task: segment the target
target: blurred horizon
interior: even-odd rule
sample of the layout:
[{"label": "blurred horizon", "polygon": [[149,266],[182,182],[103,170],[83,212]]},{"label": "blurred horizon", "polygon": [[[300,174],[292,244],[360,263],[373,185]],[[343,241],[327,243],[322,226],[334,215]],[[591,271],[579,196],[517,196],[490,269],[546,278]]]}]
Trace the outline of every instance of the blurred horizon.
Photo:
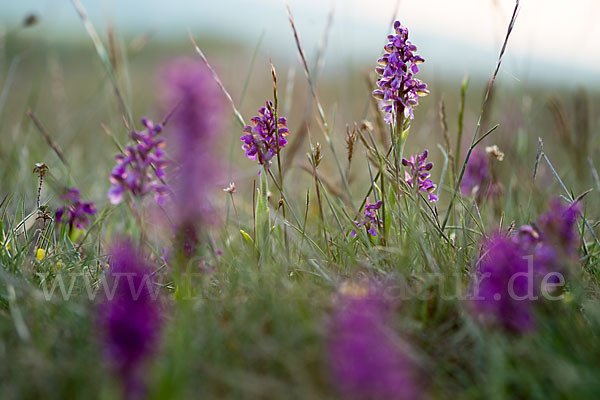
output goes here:
[{"label": "blurred horizon", "polygon": [[[218,2],[185,0],[170,2],[131,0],[126,2],[81,0],[101,36],[109,25],[113,25],[118,33],[127,37],[149,35],[158,42],[189,44],[189,55],[194,56],[188,36],[188,29],[197,37],[254,49],[261,40],[261,53],[290,65],[297,61],[296,48],[287,18],[284,2],[279,0],[222,0]],[[600,24],[595,24],[594,15],[598,15],[600,3],[589,0],[573,0],[568,8],[555,1],[530,0],[521,2],[521,10],[499,76],[500,83],[539,86],[600,88],[600,45]],[[415,3],[400,1],[396,15],[410,30],[411,39],[426,60],[422,72],[435,79],[460,78],[465,74],[478,79],[487,79],[493,71],[514,5],[512,0],[471,1],[463,0],[452,2],[435,0]],[[375,66],[397,6],[397,0],[374,0],[367,6],[359,0],[331,1],[324,6],[318,0],[289,0],[290,5],[309,63],[322,42],[330,14],[333,18],[324,58],[325,72],[336,72],[342,66]],[[26,16],[33,13],[39,18],[39,24],[23,33],[56,44],[89,43],[89,39],[71,1],[22,0],[0,3],[0,36],[17,28]]]}]

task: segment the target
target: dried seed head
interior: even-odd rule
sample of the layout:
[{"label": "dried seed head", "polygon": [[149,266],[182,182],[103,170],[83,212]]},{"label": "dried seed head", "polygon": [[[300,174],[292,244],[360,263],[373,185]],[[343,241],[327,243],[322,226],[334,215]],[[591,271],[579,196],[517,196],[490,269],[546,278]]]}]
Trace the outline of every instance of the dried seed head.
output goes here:
[{"label": "dried seed head", "polygon": [[316,169],[319,165],[322,159],[321,149],[321,145],[318,141],[314,147],[311,146],[311,152],[310,156],[313,164]]},{"label": "dried seed head", "polygon": [[276,72],[274,66],[272,62],[270,62],[271,73],[274,87],[275,96],[276,96],[277,90],[277,77]]},{"label": "dried seed head", "polygon": [[[353,156],[354,150],[354,146],[358,137],[358,134],[356,128],[356,124],[352,132],[349,127],[347,127],[346,144],[347,152],[347,156],[348,162],[351,162]],[[361,126],[366,122],[367,121],[362,121]]]},{"label": "dried seed head", "polygon": [[360,129],[362,130],[366,130],[371,131],[374,129],[373,125],[370,121],[366,120],[362,120],[361,122]]},{"label": "dried seed head", "polygon": [[492,145],[494,146],[487,146],[485,149],[486,153],[499,161],[502,161],[504,157],[504,153],[501,151],[497,145]]},{"label": "dried seed head", "polygon": [[43,178],[48,169],[47,165],[44,163],[36,163],[32,172],[37,174],[41,177],[39,178]]},{"label": "dried seed head", "polygon": [[23,21],[23,27],[29,27],[35,25],[39,22],[39,19],[37,15],[32,13],[26,16]]},{"label": "dried seed head", "polygon": [[[37,199],[36,197],[38,209],[40,208],[40,201],[41,193],[43,182],[44,177],[48,169],[47,165],[44,163],[36,163],[32,172],[38,174],[39,178],[39,183],[37,193]],[[41,213],[45,215],[45,212]],[[44,221],[46,220],[45,218]]]},{"label": "dried seed head", "polygon": [[229,186],[223,189],[223,191],[227,193],[232,194],[236,192],[236,186],[234,182],[230,182]]}]

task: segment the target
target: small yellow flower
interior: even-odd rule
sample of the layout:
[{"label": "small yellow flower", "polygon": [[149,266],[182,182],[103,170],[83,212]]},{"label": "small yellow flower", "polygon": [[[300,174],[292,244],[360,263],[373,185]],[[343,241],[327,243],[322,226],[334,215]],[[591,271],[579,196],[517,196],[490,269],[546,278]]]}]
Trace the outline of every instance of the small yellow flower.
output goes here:
[{"label": "small yellow flower", "polygon": [[60,270],[62,267],[62,262],[59,260],[54,266],[56,272],[60,271]]},{"label": "small yellow flower", "polygon": [[362,298],[366,297],[369,293],[369,289],[367,286],[355,283],[348,282],[344,282],[341,286],[339,290],[340,293],[345,296],[350,297],[358,298]]},{"label": "small yellow flower", "polygon": [[38,248],[35,254],[37,259],[41,261],[44,258],[46,254],[45,250],[42,248]]}]

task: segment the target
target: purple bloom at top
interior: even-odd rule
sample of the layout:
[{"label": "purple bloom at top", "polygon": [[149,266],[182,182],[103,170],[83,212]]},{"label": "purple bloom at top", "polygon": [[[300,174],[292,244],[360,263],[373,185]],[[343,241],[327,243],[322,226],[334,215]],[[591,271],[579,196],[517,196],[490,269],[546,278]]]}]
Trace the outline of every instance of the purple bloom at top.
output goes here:
[{"label": "purple bloom at top", "polygon": [[105,277],[105,281],[102,286],[105,290],[105,297],[97,307],[97,321],[101,337],[103,355],[114,373],[121,381],[125,399],[143,399],[144,387],[142,378],[144,363],[156,352],[159,342],[162,323],[161,309],[157,297],[156,287],[152,281],[152,270],[134,246],[129,242],[123,242],[115,246],[110,253],[110,266]]},{"label": "purple bloom at top", "polygon": [[274,115],[275,111],[271,101],[267,101],[264,107],[259,108],[258,116],[251,118],[251,125],[247,125],[243,131],[246,134],[240,138],[244,144],[242,147],[247,157],[253,160],[257,160],[260,165],[270,166],[271,160],[277,153],[278,149],[277,138],[279,139],[279,149],[283,148],[287,143],[286,137],[289,133],[287,126],[287,121],[285,117],[278,117],[277,123],[275,123]]},{"label": "purple bloom at top", "polygon": [[426,159],[428,155],[428,150],[426,150],[420,155],[411,155],[410,159],[402,158],[402,165],[409,167],[409,171],[405,171],[405,180],[408,185],[417,191],[421,191],[427,193],[430,202],[435,202],[439,199],[433,192],[436,188],[436,186],[430,178],[430,171],[433,166],[432,162],[427,163]]},{"label": "purple bloom at top", "polygon": [[169,191],[168,187],[160,181],[165,178],[164,168],[167,164],[163,150],[165,139],[157,137],[163,128],[161,124],[155,124],[146,118],[142,118],[142,124],[146,127],[141,131],[130,130],[131,143],[125,147],[124,153],[116,156],[117,165],[113,169],[109,178],[112,185],[107,196],[112,204],[117,204],[122,201],[124,193],[128,191],[135,197],[141,198],[150,192],[154,193],[156,201],[161,204]]},{"label": "purple bloom at top", "polygon": [[[376,201],[376,203],[372,204],[369,203],[369,199],[367,199],[365,206],[364,216],[358,221],[354,221],[354,223],[358,229],[365,227],[368,233],[374,237],[376,236],[377,232],[377,228],[382,224],[382,220],[377,216],[377,211],[382,207],[382,201]],[[355,230],[352,230],[351,235],[356,236],[357,234]]]},{"label": "purple bloom at top", "polygon": [[224,166],[218,152],[219,136],[222,132],[223,122],[222,107],[219,90],[206,66],[201,62],[184,58],[175,60],[167,65],[161,73],[161,83],[164,88],[164,97],[163,102],[166,109],[173,109],[170,121],[168,136],[172,157],[177,167],[169,183],[173,191],[175,218],[177,224],[187,224],[191,219],[196,224],[209,220],[213,210],[209,205],[209,195],[214,188],[219,187],[219,179]]},{"label": "purple bloom at top", "polygon": [[340,290],[335,311],[332,317],[327,345],[327,349],[332,378],[345,399],[404,399],[417,400],[423,398],[424,394],[419,381],[418,369],[414,360],[409,356],[408,347],[391,328],[388,323],[391,307],[378,293],[372,285],[344,284]]},{"label": "purple bloom at top", "polygon": [[57,209],[55,216],[56,223],[66,223],[70,229],[74,226],[77,228],[82,229],[88,224],[88,217],[96,213],[96,208],[92,202],[82,202],[80,198],[80,193],[78,189],[70,188],[60,197],[63,202],[63,206]]},{"label": "purple bloom at top", "polygon": [[396,116],[402,114],[407,118],[413,118],[413,108],[417,106],[419,97],[427,95],[429,92],[425,83],[414,77],[419,71],[417,64],[424,62],[423,58],[415,53],[418,49],[408,39],[408,30],[397,20],[394,24],[395,35],[388,35],[388,43],[384,46],[385,54],[378,61],[379,66],[375,71],[381,76],[377,83],[378,89],[373,91],[373,95],[382,102],[382,110],[386,113],[385,120],[388,124],[393,123]]}]

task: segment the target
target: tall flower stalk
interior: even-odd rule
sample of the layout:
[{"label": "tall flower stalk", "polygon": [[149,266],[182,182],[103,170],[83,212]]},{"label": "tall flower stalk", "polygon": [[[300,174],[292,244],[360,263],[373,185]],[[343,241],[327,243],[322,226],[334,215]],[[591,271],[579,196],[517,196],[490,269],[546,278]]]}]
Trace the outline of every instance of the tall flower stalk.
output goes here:
[{"label": "tall flower stalk", "polygon": [[268,237],[270,230],[270,222],[268,204],[268,179],[269,169],[273,158],[280,153],[281,149],[288,143],[285,137],[289,134],[286,117],[277,117],[276,109],[272,101],[267,101],[258,111],[259,115],[251,118],[251,125],[246,125],[243,130],[245,134],[240,138],[243,143],[242,147],[247,157],[258,162],[261,168],[259,172],[259,185],[255,213],[255,243],[259,252],[268,252]]},{"label": "tall flower stalk", "polygon": [[[387,36],[388,41],[384,47],[384,55],[377,60],[379,66],[375,69],[379,77],[376,84],[377,88],[373,91],[373,95],[379,102],[380,107],[384,114],[384,120],[390,127],[391,150],[393,154],[395,170],[396,192],[399,197],[401,191],[401,161],[403,157],[404,147],[410,128],[409,121],[414,118],[413,110],[418,104],[419,97],[427,95],[429,92],[426,84],[415,77],[419,70],[418,64],[423,63],[424,59],[416,53],[417,47],[408,40],[408,29],[402,25],[398,20],[393,23],[394,33]],[[386,185],[382,183],[382,191]],[[379,174],[384,175],[382,170]]]},{"label": "tall flower stalk", "polygon": [[424,59],[416,53],[417,47],[408,40],[408,29],[399,22],[395,20],[394,27],[395,34],[388,35],[388,42],[384,47],[385,54],[378,61],[379,66],[375,70],[380,77],[377,82],[377,89],[373,91],[373,96],[380,101],[381,110],[385,113],[384,121],[392,127],[392,142],[395,149],[396,169],[398,174],[400,167],[399,163],[402,157],[402,151],[408,132],[407,122],[414,118],[413,110],[418,104],[419,98],[428,94],[427,84],[414,77],[419,71],[418,64],[423,63]]},{"label": "tall flower stalk", "polygon": [[186,59],[178,59],[167,65],[161,76],[164,89],[164,104],[169,109],[174,108],[170,120],[170,128],[168,132],[169,148],[175,167],[169,182],[173,192],[173,213],[174,223],[179,226],[192,225],[197,229],[200,225],[210,222],[214,211],[210,205],[210,192],[219,186],[219,176],[223,166],[220,160],[215,154],[215,143],[222,128],[222,106],[218,100],[218,89],[213,81],[209,71],[202,63]]},{"label": "tall flower stalk", "polygon": [[174,257],[173,264],[177,265],[176,272],[179,276],[178,292],[186,297],[192,294],[191,270],[196,267],[198,261],[195,257],[201,254],[201,244],[206,233],[205,226],[214,220],[214,209],[211,205],[210,198],[211,192],[219,186],[219,176],[223,166],[221,161],[215,154],[215,145],[222,128],[222,106],[218,99],[218,89],[208,69],[203,63],[187,59],[177,59],[166,66],[161,76],[164,89],[164,102],[166,107],[173,110],[170,120],[171,124],[168,134],[170,148],[175,166],[170,182],[173,194],[171,207],[174,236]]}]

